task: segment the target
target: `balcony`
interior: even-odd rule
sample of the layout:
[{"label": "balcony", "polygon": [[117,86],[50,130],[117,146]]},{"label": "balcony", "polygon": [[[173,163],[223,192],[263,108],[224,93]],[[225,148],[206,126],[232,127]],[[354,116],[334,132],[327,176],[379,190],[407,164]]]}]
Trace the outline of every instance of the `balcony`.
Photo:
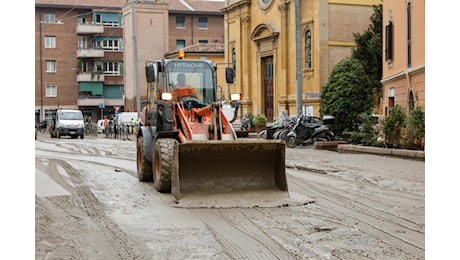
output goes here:
[{"label": "balcony", "polygon": [[105,78],[104,74],[100,74],[92,73],[94,74],[88,73],[84,73],[80,74],[77,74],[77,82],[104,82]]},{"label": "balcony", "polygon": [[77,49],[76,54],[77,58],[100,58],[104,57],[104,50],[100,49]]},{"label": "balcony", "polygon": [[79,34],[93,34],[102,33],[104,32],[104,28],[100,23],[99,25],[93,24],[78,24],[76,28],[76,33]]},{"label": "balcony", "polygon": [[123,98],[105,98],[98,96],[86,96],[82,97],[78,97],[78,106],[99,106],[99,104],[105,104],[106,107],[111,106],[124,106],[124,102]]}]

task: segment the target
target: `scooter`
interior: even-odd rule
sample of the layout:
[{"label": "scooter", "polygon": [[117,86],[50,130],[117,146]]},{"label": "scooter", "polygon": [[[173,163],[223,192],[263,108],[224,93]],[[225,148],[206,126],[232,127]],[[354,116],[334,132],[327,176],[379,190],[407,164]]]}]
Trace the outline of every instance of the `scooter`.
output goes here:
[{"label": "scooter", "polygon": [[317,117],[307,116],[301,115],[292,129],[287,135],[286,140],[286,144],[289,148],[293,148],[300,144],[305,145],[312,144],[315,142],[327,141],[331,141],[335,139],[335,135],[329,128],[327,125],[333,122],[335,118],[332,116],[325,116],[321,119]]}]

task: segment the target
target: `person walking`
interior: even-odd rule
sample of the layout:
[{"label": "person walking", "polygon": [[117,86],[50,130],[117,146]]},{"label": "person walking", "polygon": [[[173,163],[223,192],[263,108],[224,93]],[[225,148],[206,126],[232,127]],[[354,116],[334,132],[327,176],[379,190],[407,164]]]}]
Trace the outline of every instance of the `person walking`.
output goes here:
[{"label": "person walking", "polygon": [[136,122],[132,117],[131,121],[131,125],[130,128],[131,134],[134,134],[135,124],[136,126]]},{"label": "person walking", "polygon": [[104,128],[105,138],[108,138],[109,122],[108,118],[106,117],[108,116],[104,116],[104,121],[103,121],[104,123],[103,124]]},{"label": "person walking", "polygon": [[113,128],[114,138],[117,139],[118,129],[118,124],[117,119],[114,113],[112,117],[112,122],[113,122],[112,124]]}]

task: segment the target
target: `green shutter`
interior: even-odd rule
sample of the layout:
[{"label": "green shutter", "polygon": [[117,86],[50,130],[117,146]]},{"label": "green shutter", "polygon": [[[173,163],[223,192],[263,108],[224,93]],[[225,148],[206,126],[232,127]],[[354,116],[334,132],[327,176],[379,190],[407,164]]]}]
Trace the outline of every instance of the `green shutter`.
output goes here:
[{"label": "green shutter", "polygon": [[80,92],[90,92],[94,95],[103,95],[103,83],[101,82],[80,82]]}]

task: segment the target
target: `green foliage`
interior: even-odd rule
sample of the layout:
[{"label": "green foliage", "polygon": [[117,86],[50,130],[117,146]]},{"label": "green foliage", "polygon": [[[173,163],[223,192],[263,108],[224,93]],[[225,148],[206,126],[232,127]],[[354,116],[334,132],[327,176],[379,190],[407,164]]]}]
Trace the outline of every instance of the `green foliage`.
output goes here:
[{"label": "green foliage", "polygon": [[416,107],[416,109],[411,112],[407,120],[406,145],[407,143],[408,148],[417,149],[423,149],[424,144],[425,130],[425,114],[420,107]]},{"label": "green foliage", "polygon": [[360,124],[360,114],[365,113],[370,113],[374,106],[374,101],[372,91],[372,87],[368,78],[360,62],[356,59],[348,58],[339,62],[334,68],[329,78],[328,83],[322,88],[321,98],[320,115],[331,115],[335,117],[335,122],[331,127],[336,135],[341,136],[344,131],[357,131]]},{"label": "green foliage", "polygon": [[373,133],[361,132],[344,132],[344,136],[346,137],[346,141],[350,144],[361,145],[367,146],[382,147],[384,143],[379,141],[378,136],[371,134]]},{"label": "green foliage", "polygon": [[389,147],[394,148],[400,148],[403,137],[403,131],[406,127],[406,123],[407,117],[405,113],[401,107],[398,105],[390,110],[390,116],[386,117],[383,121],[383,132],[385,140],[385,144]]},{"label": "green foliage", "polygon": [[359,60],[363,66],[365,71],[369,78],[374,91],[382,95],[382,86],[380,82],[382,75],[382,37],[382,4],[374,7],[374,12],[370,19],[371,23],[366,31],[361,34],[354,34],[355,42],[358,46],[352,50],[352,58],[355,58]]},{"label": "green foliage", "polygon": [[250,125],[250,126],[254,126],[254,115],[251,113],[249,113],[247,114]]},{"label": "green foliage", "polygon": [[82,73],[82,63],[81,59],[78,59],[77,62],[77,66],[76,73],[78,74]]},{"label": "green foliage", "polygon": [[266,116],[263,114],[258,114],[254,119],[254,125],[257,126],[266,126],[267,120]]}]

